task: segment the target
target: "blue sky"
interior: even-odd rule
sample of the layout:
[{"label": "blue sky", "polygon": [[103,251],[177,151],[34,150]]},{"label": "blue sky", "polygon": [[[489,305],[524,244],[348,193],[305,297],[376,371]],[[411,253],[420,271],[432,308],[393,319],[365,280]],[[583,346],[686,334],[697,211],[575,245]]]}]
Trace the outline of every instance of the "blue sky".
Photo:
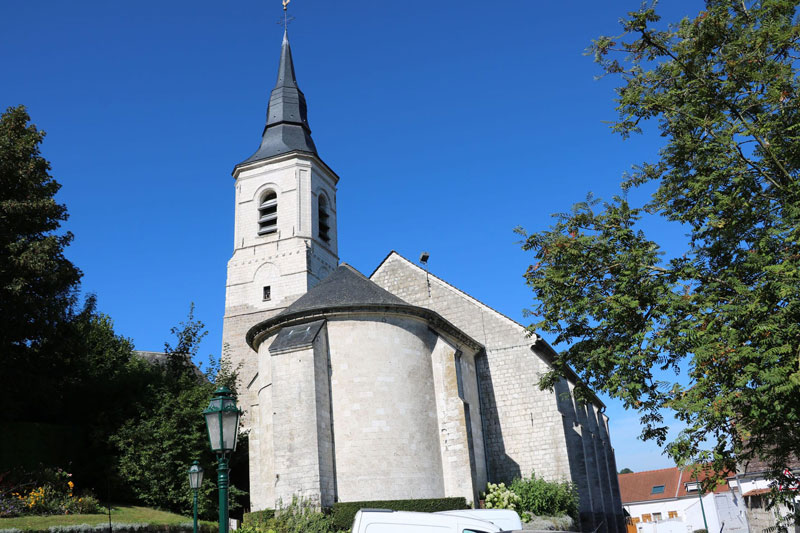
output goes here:
[{"label": "blue sky", "polygon": [[[299,84],[308,101],[310,126],[321,157],[339,174],[338,213],[340,257],[368,276],[391,249],[415,260],[423,250],[430,252],[430,271],[522,323],[533,298],[521,277],[533,257],[520,250],[513,227],[536,231],[551,225],[551,213],[567,210],[590,191],[606,198],[617,192],[621,174],[635,164],[654,157],[663,139],[651,133],[624,141],[610,132],[607,121],[614,120],[613,79],[595,80],[600,70],[583,52],[595,36],[619,33],[618,18],[639,6],[638,0],[485,2],[453,0],[423,3],[404,2],[292,0],[290,36]],[[270,89],[274,86],[282,33],[280,1],[59,2],[47,0],[4,4],[5,29],[0,35],[0,107],[26,104],[35,124],[48,133],[42,149],[63,188],[57,198],[69,208],[68,228],[77,237],[66,255],[84,271],[83,290],[98,294],[100,310],[112,316],[118,332],[132,339],[138,350],[161,350],[171,327],[186,317],[191,301],[210,332],[200,351],[203,355],[220,353],[226,265],[233,247],[233,166],[253,153],[259,144]],[[637,441],[637,417],[607,399],[618,466],[641,470],[672,466],[654,444]],[[665,2],[661,13],[670,21],[699,10],[699,1]],[[650,236],[677,247],[684,237],[675,228],[653,224]]]}]

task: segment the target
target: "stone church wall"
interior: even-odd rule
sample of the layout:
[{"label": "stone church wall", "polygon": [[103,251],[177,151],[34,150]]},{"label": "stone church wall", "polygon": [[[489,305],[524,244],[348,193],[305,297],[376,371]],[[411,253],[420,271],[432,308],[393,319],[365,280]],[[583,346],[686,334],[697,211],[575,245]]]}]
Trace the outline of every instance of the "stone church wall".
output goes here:
[{"label": "stone church wall", "polygon": [[433,387],[436,392],[436,404],[438,419],[438,429],[444,484],[444,497],[463,496],[467,502],[477,501],[479,492],[486,482],[486,468],[482,442],[482,428],[479,423],[480,417],[479,399],[473,351],[463,352],[442,337],[439,337],[431,355],[433,370]]},{"label": "stone church wall", "polygon": [[393,252],[371,276],[372,281],[411,304],[433,309],[484,346],[485,354],[476,360],[479,380],[489,482],[508,481],[514,477],[536,475],[552,481],[571,480],[579,489],[582,530],[619,531],[617,516],[622,511],[613,453],[607,431],[606,418],[594,405],[582,406],[572,400],[570,384],[564,381],[552,392],[539,390],[538,377],[548,369],[544,347],[536,346],[524,327],[423,270]]},{"label": "stone church wall", "polygon": [[329,320],[327,325],[330,345],[331,379],[338,497],[340,501],[372,500],[379,494],[381,499],[431,498],[444,496],[444,492],[435,391],[432,381],[431,351],[436,337],[424,323],[396,317],[387,317],[380,319],[347,319]]},{"label": "stone church wall", "polygon": [[[558,480],[571,478],[562,422],[553,393],[538,390],[538,375],[548,368],[531,350],[532,342],[522,327],[433,276],[426,277],[425,272],[398,256],[391,256],[370,278],[380,286],[412,304],[433,309],[460,329],[485,346],[486,355],[478,359],[478,371],[481,391],[490,481],[507,481],[516,476],[529,476],[533,471],[547,479]],[[430,283],[430,297],[428,290],[428,279]]]},{"label": "stone church wall", "polygon": [[[256,353],[246,344],[245,335],[251,327],[283,310],[337,267],[336,204],[335,176],[323,170],[315,158],[287,155],[236,173],[233,254],[227,265],[226,304],[223,326],[223,355],[236,367],[241,364],[239,389],[245,410],[244,427],[249,428],[247,408],[257,403],[256,392],[248,388],[256,374]],[[278,194],[277,233],[258,235],[259,202],[268,189]],[[330,243],[323,243],[314,237],[318,234],[316,198],[321,191],[329,198]],[[271,298],[264,299],[264,286],[271,288]]]}]

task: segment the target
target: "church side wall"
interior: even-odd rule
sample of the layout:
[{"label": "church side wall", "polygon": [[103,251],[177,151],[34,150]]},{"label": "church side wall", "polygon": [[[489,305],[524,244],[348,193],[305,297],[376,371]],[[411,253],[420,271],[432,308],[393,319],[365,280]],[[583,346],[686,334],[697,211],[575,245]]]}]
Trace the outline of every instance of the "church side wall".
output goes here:
[{"label": "church side wall", "polygon": [[567,446],[569,450],[571,479],[578,489],[579,499],[579,518],[581,531],[593,531],[602,524],[596,523],[595,508],[602,509],[601,495],[594,492],[590,482],[590,458],[594,451],[589,445],[588,437],[589,433],[587,426],[581,423],[578,413],[582,407],[574,398],[572,384],[565,380],[561,380],[556,385],[554,390],[559,411],[561,413]]},{"label": "church side wall", "polygon": [[485,346],[485,354],[476,359],[481,395],[481,402],[489,481],[507,480],[516,476],[528,476],[533,472],[546,479],[557,481],[567,479],[576,484],[580,497],[580,517],[582,529],[613,532],[622,531],[621,504],[614,453],[608,433],[607,419],[594,404],[588,406],[577,404],[572,397],[572,384],[563,379],[553,393],[538,390],[539,375],[548,369],[546,352],[531,341],[525,328],[434,277],[428,277],[424,271],[398,255],[392,253],[371,277],[374,282],[412,304],[431,308]]},{"label": "church side wall", "polygon": [[584,441],[589,484],[593,500],[594,525],[603,533],[608,532],[605,516],[606,505],[604,500],[609,496],[605,493],[601,473],[605,466],[598,454],[597,437],[595,429],[596,424],[592,424],[593,411],[591,407],[577,402],[576,407]]},{"label": "church side wall", "polygon": [[481,397],[479,387],[476,354],[471,352],[465,352],[459,360],[460,370],[462,375],[464,412],[469,414],[470,422],[469,426],[471,451],[474,475],[473,480],[474,488],[477,497],[488,482],[488,466],[486,462],[486,453],[480,402]]},{"label": "church side wall", "polygon": [[[431,355],[432,365],[433,386],[436,394],[436,404],[444,486],[444,496],[449,497],[463,496],[467,502],[477,501],[478,492],[475,473],[479,462],[484,471],[484,457],[476,458],[474,444],[475,438],[481,439],[480,431],[476,434],[473,430],[471,420],[476,413],[468,412],[470,399],[475,406],[478,399],[474,371],[471,375],[465,369],[468,365],[463,361],[472,359],[472,353],[463,354],[443,338],[439,337]],[[470,376],[474,383],[469,384]]]},{"label": "church side wall", "polygon": [[553,393],[539,390],[537,386],[539,375],[547,370],[546,364],[531,351],[532,340],[527,336],[525,329],[492,310],[470,300],[453,288],[434,277],[430,277],[430,297],[425,272],[407,264],[406,260],[391,255],[371,278],[380,286],[412,304],[431,308],[485,346],[486,354],[479,358],[478,369],[490,481],[509,480],[516,476],[530,476],[532,472],[549,480],[570,479],[570,463],[561,415],[558,411]]},{"label": "church side wall", "polygon": [[604,453],[608,475],[608,479],[607,496],[606,501],[608,504],[607,511],[613,519],[609,518],[609,527],[610,531],[615,531],[619,533],[624,533],[626,529],[625,521],[622,511],[621,493],[620,493],[614,449],[611,445],[608,429],[608,417],[601,412],[597,412],[598,430]]}]

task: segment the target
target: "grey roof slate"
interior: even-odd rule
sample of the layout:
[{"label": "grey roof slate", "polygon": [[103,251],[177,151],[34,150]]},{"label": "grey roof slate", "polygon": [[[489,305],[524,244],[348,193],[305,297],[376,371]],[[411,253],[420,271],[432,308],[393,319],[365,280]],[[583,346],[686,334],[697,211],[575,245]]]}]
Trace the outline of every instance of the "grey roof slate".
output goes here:
[{"label": "grey roof slate", "polygon": [[237,166],[294,151],[317,154],[316,148],[311,136],[311,132],[307,118],[307,107],[304,95],[298,87],[287,32],[283,38],[279,68],[276,84],[271,94],[268,106],[266,124],[263,132],[261,145],[256,152]]},{"label": "grey roof slate", "polygon": [[308,292],[279,314],[276,318],[288,315],[319,309],[332,309],[368,305],[398,305],[409,306],[407,302],[380,287],[348,264],[342,263],[336,270]]},{"label": "grey roof slate", "polygon": [[325,322],[325,319],[282,328],[269,348],[269,353],[279,353],[286,351],[295,350],[302,347],[311,346]]},{"label": "grey roof slate", "polygon": [[[334,272],[280,313],[251,327],[246,334],[247,343],[257,351],[259,343],[269,334],[276,332],[280,335],[289,335],[287,328],[302,325],[297,331],[311,336],[313,328],[305,332],[305,326],[313,320],[320,322],[320,328],[330,314],[370,311],[389,312],[418,317],[428,322],[430,326],[445,332],[458,340],[476,349],[480,349],[481,345],[476,341],[432,310],[410,304],[382,288],[346,263],[342,263]],[[269,350],[283,350],[282,346],[272,343]]]}]

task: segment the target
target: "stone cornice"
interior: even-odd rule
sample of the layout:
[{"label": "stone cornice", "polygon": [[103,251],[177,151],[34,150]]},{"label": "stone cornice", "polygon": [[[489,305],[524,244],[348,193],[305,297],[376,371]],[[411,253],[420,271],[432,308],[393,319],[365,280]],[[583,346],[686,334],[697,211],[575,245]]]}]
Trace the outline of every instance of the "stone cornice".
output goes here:
[{"label": "stone cornice", "polygon": [[283,327],[323,319],[340,318],[355,315],[364,315],[383,316],[387,315],[408,316],[421,319],[436,331],[440,332],[477,351],[481,350],[483,346],[460,330],[436,312],[429,309],[410,305],[390,304],[355,304],[353,305],[314,309],[283,315],[279,315],[258,323],[247,332],[246,339],[249,346],[257,352],[261,343],[266,338],[275,333]]},{"label": "stone cornice", "polygon": [[252,170],[266,165],[293,159],[306,159],[317,164],[323,172],[327,174],[332,180],[334,185],[338,183],[340,177],[317,155],[309,152],[294,151],[247,163],[241,163],[235,166],[232,172],[233,178],[238,178],[239,174],[245,171]]}]

